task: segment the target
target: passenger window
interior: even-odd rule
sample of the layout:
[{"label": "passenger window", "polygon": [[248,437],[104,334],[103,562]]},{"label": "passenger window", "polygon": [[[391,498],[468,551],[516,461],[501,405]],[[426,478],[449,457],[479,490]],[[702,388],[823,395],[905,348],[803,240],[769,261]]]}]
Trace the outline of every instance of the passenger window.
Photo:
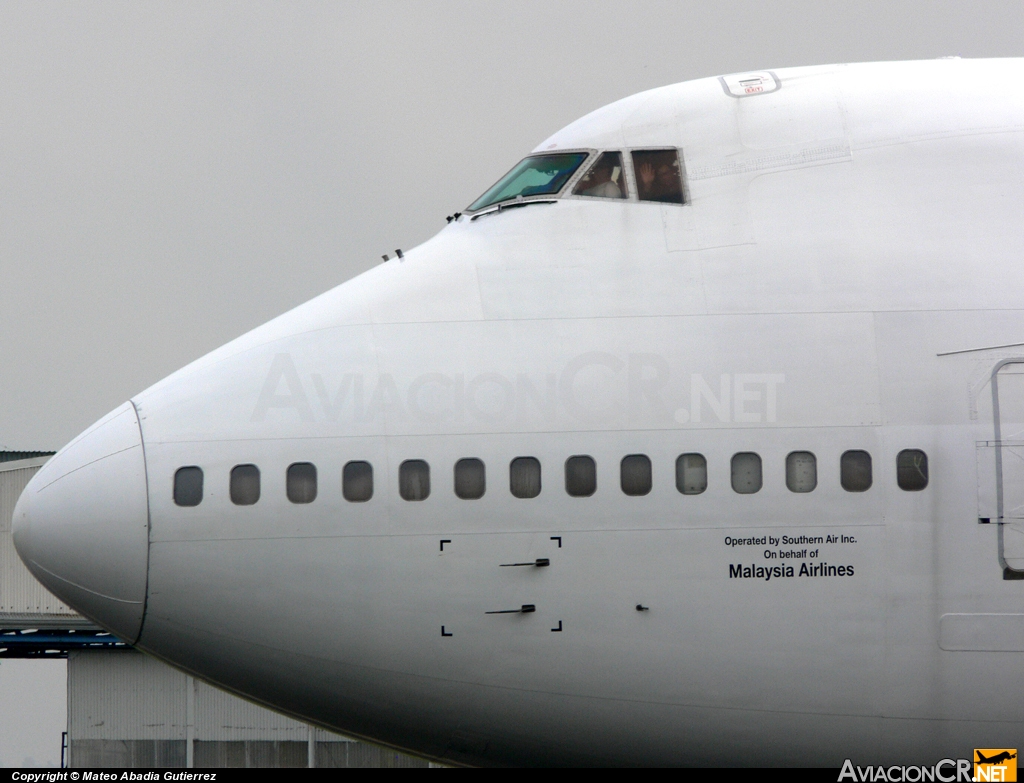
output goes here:
[{"label": "passenger window", "polygon": [[641,201],[648,201],[679,204],[684,203],[680,163],[677,150],[661,150],[633,151],[632,156],[634,172],[638,190],[638,196]]},{"label": "passenger window", "polygon": [[400,465],[399,476],[399,486],[400,496],[407,501],[423,501],[430,495],[430,479],[428,463],[422,460],[406,460]]},{"label": "passenger window", "polygon": [[199,505],[203,498],[203,470],[196,466],[180,467],[176,472],[174,478],[173,497],[176,505],[187,507]]},{"label": "passenger window", "polygon": [[288,467],[286,477],[286,493],[288,498],[292,503],[305,504],[313,502],[317,495],[317,472],[315,467],[312,463],[304,462],[302,463],[294,463]]},{"label": "passenger window", "polygon": [[676,485],[679,492],[683,494],[699,494],[705,491],[707,487],[707,468],[705,456],[698,453],[681,454],[676,461]]},{"label": "passenger window", "polygon": [[350,502],[365,502],[371,499],[373,494],[373,470],[371,464],[365,461],[350,461],[344,465],[342,476],[343,497]]},{"label": "passenger window", "polygon": [[578,195],[601,198],[622,199],[626,198],[628,194],[623,170],[621,152],[604,152],[578,183],[573,191],[574,195]]},{"label": "passenger window", "polygon": [[841,485],[844,490],[851,492],[862,492],[868,490],[872,485],[872,459],[868,452],[860,450],[850,450],[842,453],[840,466],[841,474]]},{"label": "passenger window", "polygon": [[731,462],[731,481],[734,491],[740,494],[750,494],[758,492],[762,486],[762,463],[759,455],[751,452],[742,452],[734,455]]},{"label": "passenger window", "polygon": [[455,494],[462,499],[479,499],[484,495],[486,486],[485,481],[485,465],[480,459],[472,458],[466,458],[456,461],[454,471],[454,484]]},{"label": "passenger window", "polygon": [[541,466],[538,459],[531,457],[520,457],[513,460],[510,465],[510,486],[511,494],[518,498],[533,498],[539,495],[541,490]]},{"label": "passenger window", "polygon": [[926,454],[922,450],[910,449],[901,451],[897,457],[897,481],[900,488],[907,491],[921,491],[928,485],[928,462]]},{"label": "passenger window", "polygon": [[574,497],[587,497],[593,495],[596,490],[596,463],[592,457],[584,455],[576,455],[567,459],[565,465],[565,484],[567,494]]},{"label": "passenger window", "polygon": [[817,482],[816,458],[813,453],[805,451],[797,451],[789,454],[786,460],[786,485],[789,490],[796,493],[807,493],[815,490]]},{"label": "passenger window", "polygon": [[239,505],[253,505],[260,499],[260,472],[257,466],[250,464],[242,464],[234,467],[230,473],[229,492],[232,503]]},{"label": "passenger window", "polygon": [[652,471],[650,459],[645,455],[637,454],[627,456],[622,459],[620,467],[620,478],[622,491],[627,495],[634,496],[640,496],[648,494],[652,487]]},{"label": "passenger window", "polygon": [[562,188],[588,156],[585,152],[547,154],[528,157],[522,161],[466,209],[470,211],[479,210],[491,205],[521,197],[544,195],[556,196]]}]

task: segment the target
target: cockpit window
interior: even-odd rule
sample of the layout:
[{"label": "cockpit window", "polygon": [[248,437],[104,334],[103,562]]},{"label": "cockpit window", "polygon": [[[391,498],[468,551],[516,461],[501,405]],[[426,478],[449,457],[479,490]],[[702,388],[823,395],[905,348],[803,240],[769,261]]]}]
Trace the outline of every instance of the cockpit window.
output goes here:
[{"label": "cockpit window", "polygon": [[622,199],[627,198],[628,194],[623,171],[621,153],[617,152],[604,152],[579,182],[573,191],[574,195],[604,198]]},{"label": "cockpit window", "polygon": [[680,163],[677,150],[637,150],[632,152],[633,166],[640,200],[678,204],[684,204]]},{"label": "cockpit window", "polygon": [[505,201],[521,197],[557,194],[589,155],[584,152],[576,152],[530,156],[522,161],[472,204],[467,210],[474,211]]}]

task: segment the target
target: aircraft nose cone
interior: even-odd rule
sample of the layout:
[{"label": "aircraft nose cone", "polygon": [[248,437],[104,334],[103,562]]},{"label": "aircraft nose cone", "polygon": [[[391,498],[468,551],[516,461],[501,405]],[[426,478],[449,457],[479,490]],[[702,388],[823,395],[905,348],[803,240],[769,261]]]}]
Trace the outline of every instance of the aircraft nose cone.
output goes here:
[{"label": "aircraft nose cone", "polygon": [[110,413],[57,453],[32,479],[15,505],[12,530],[15,546],[26,566],[45,587],[70,606],[131,644],[138,639],[143,617],[148,565],[148,502],[145,464],[140,428],[134,406],[129,402]]}]

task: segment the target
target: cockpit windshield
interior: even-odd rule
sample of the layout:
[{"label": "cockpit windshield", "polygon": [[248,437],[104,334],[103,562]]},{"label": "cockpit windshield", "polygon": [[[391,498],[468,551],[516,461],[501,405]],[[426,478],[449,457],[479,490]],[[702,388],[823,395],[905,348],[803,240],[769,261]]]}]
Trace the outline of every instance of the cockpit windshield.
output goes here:
[{"label": "cockpit windshield", "polygon": [[471,205],[468,211],[476,211],[495,204],[519,197],[525,197],[557,194],[589,155],[584,152],[574,152],[531,156],[522,161]]}]

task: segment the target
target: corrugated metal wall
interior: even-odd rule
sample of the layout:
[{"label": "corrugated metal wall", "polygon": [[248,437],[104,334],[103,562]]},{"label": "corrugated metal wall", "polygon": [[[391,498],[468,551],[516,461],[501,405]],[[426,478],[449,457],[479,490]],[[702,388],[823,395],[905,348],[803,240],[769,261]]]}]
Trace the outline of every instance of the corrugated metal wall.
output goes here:
[{"label": "corrugated metal wall", "polygon": [[195,682],[195,738],[200,741],[211,740],[220,741],[271,740],[308,742],[309,725],[257,706],[202,682]]},{"label": "corrugated metal wall", "polygon": [[55,615],[58,625],[61,617],[79,618],[75,612],[42,587],[26,568],[15,551],[11,531],[11,522],[15,505],[22,491],[47,458],[43,457],[28,460],[0,463],[0,624],[5,619],[13,619],[19,615]]},{"label": "corrugated metal wall", "polygon": [[163,740],[176,739],[185,740],[187,727],[187,675],[136,651],[70,651],[68,659],[68,730],[70,739]]},{"label": "corrugated metal wall", "polygon": [[157,660],[134,651],[71,651],[68,661],[68,732],[71,767],[118,767],[187,766],[191,741],[194,767],[304,767],[310,764],[326,767],[394,767],[427,766],[427,762],[310,727],[188,677]]}]

